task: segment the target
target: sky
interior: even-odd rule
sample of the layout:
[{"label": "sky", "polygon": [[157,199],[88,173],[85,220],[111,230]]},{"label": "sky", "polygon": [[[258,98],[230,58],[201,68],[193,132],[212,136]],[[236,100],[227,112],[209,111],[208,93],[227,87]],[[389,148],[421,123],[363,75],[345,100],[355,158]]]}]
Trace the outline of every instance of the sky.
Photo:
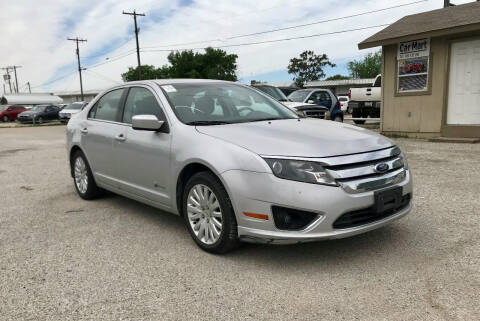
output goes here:
[{"label": "sky", "polygon": [[[262,44],[224,47],[225,52],[237,54],[237,75],[240,82],[248,83],[253,79],[261,81],[278,82],[291,81],[293,76],[286,73],[289,60],[306,50],[312,50],[317,54],[325,53],[336,66],[324,68],[327,76],[337,74],[348,75],[347,62],[379,49],[358,50],[357,44],[383,28],[374,26],[392,23],[406,15],[437,9],[443,7],[443,0],[288,0],[152,0],[73,0],[0,0],[0,19],[3,23],[0,44],[0,67],[19,65],[17,73],[20,92],[27,90],[26,82],[31,84],[32,92],[59,92],[80,90],[74,42],[66,39],[78,37],[88,40],[79,44],[83,73],[84,90],[104,89],[122,83],[121,73],[137,65],[133,20],[131,16],[123,15],[122,11],[136,11],[146,15],[138,18],[140,33],[141,63],[157,66],[168,64],[167,55],[172,50],[191,49],[202,52],[201,48],[242,44],[318,34],[324,34],[316,37]],[[242,37],[237,36],[331,19],[331,21],[298,28]],[[338,18],[405,4],[417,3],[383,11],[342,19]],[[452,0],[456,4],[468,3],[473,0]],[[374,27],[362,30],[342,32],[366,27]]]}]

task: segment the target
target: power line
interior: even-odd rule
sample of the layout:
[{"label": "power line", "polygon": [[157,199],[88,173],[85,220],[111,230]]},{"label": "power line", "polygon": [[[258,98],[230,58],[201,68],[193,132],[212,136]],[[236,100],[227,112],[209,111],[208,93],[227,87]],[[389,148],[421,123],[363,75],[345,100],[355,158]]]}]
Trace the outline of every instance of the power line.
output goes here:
[{"label": "power line", "polygon": [[[271,43],[301,39],[310,38],[328,35],[357,31],[387,26],[391,24],[383,24],[379,25],[358,28],[338,31],[325,33],[302,36],[293,37],[270,40],[245,43],[242,43],[211,47],[216,49],[221,48],[236,47],[243,46],[263,44],[267,43]],[[200,47],[196,48],[171,49],[158,49],[142,50],[142,52],[169,52],[175,50],[181,51],[188,50],[198,50],[205,49],[205,47]]]},{"label": "power line", "polygon": [[138,77],[140,81],[141,79],[141,69],[140,54],[140,50],[138,37],[139,29],[137,26],[137,16],[145,16],[145,14],[142,14],[136,13],[135,9],[132,13],[123,11],[122,14],[127,15],[132,15],[134,19],[134,23],[136,42],[137,55],[138,67]]},{"label": "power line", "polygon": [[144,47],[145,49],[154,48],[171,47],[175,46],[186,45],[218,41],[224,42],[224,40],[229,40],[244,37],[276,32],[286,30],[304,27],[319,24],[330,22],[338,20],[342,20],[354,17],[380,12],[416,4],[431,1],[429,0],[420,0],[412,2],[393,6],[359,13],[351,15],[338,17],[324,20],[317,21],[310,23],[297,25],[281,28],[274,29],[247,34],[236,35],[225,38],[223,40],[218,38],[214,39],[205,40],[183,43],[178,43],[174,44]]},{"label": "power line", "polygon": [[122,84],[122,82],[117,81],[103,75],[99,73],[97,73],[89,69],[86,69],[86,71],[90,73],[92,75],[107,81],[117,84]]},{"label": "power line", "polygon": [[368,11],[356,14],[345,16],[318,21],[310,23],[297,25],[281,28],[273,29],[265,31],[257,32],[248,34],[238,35],[226,38],[227,40],[239,38],[244,37],[252,36],[269,33],[298,28],[319,24],[330,22],[338,20],[342,20],[354,17],[380,12],[397,8],[416,4],[431,1],[429,0],[421,0],[417,1],[404,4],[393,6],[375,10]]},{"label": "power line", "polygon": [[67,38],[67,40],[74,41],[76,42],[76,51],[78,63],[78,69],[80,81],[81,100],[83,101],[84,99],[83,91],[82,74],[82,70],[80,60],[79,46],[79,42],[87,42],[87,40],[85,39],[81,39],[77,37],[75,38]]}]

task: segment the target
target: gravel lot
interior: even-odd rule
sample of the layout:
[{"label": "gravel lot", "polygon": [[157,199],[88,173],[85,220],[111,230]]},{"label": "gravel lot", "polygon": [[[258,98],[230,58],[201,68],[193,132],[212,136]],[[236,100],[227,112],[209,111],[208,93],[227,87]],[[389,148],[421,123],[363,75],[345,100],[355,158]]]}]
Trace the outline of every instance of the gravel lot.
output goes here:
[{"label": "gravel lot", "polygon": [[411,214],[385,228],[348,239],[288,246],[247,245],[225,256],[210,255],[198,249],[186,231],[180,218],[113,194],[96,201],[83,201],[76,194],[69,174],[65,145],[64,126],[0,129],[0,320],[7,320],[255,320],[478,320],[480,310],[480,145],[431,143],[418,140],[397,140],[406,152],[414,175],[414,208]]}]

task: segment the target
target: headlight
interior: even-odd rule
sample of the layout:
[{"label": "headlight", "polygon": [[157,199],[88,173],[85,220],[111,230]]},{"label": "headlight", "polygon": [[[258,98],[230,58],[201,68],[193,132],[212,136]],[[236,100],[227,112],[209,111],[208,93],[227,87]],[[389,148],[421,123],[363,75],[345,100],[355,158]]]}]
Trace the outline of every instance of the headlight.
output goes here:
[{"label": "headlight", "polygon": [[264,158],[270,167],[274,175],[280,178],[308,183],[334,186],[338,186],[336,182],[329,176],[327,174],[322,166],[317,163],[299,160]]},{"label": "headlight", "polygon": [[404,169],[408,170],[409,169],[407,159],[404,153],[402,152],[404,151],[402,151],[399,156],[402,159],[403,163]]}]

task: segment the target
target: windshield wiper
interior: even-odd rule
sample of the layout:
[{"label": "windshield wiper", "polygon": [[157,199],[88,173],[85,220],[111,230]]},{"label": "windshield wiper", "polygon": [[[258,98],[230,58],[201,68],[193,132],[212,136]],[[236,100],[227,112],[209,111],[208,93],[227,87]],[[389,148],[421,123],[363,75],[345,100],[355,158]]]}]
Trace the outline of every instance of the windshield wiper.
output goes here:
[{"label": "windshield wiper", "polygon": [[230,124],[230,122],[225,121],[221,121],[211,120],[209,121],[202,120],[198,121],[193,121],[185,123],[188,125],[201,126],[215,125]]},{"label": "windshield wiper", "polygon": [[278,120],[289,119],[287,118],[277,118],[279,117],[275,118],[274,117],[270,118],[256,119],[246,120],[242,122],[254,122],[265,121]]}]

